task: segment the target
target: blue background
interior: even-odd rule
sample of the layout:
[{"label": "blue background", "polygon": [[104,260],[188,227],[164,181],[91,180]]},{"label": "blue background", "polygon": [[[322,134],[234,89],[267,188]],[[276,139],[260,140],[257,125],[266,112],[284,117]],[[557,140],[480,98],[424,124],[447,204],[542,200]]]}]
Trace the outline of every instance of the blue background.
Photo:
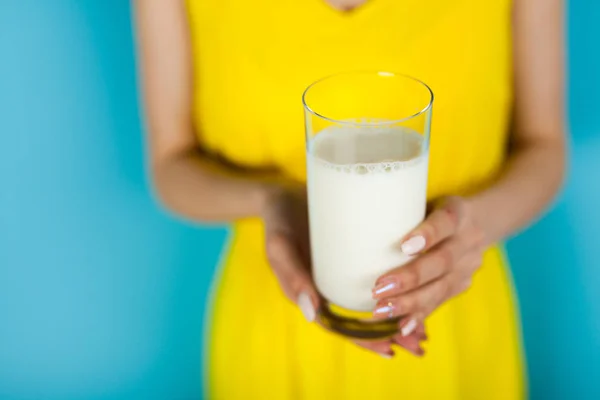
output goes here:
[{"label": "blue background", "polygon": [[[195,227],[167,216],[153,201],[144,165],[144,139],[137,96],[130,2],[119,0],[54,0],[0,0],[0,399],[192,399],[201,397],[202,337],[203,306],[209,282],[227,231],[223,228]],[[600,56],[596,46],[600,37],[600,2],[571,1],[569,13],[570,92],[569,101],[572,150],[571,178],[555,209],[534,227],[508,243],[521,302],[532,399],[600,399],[600,273],[596,243],[600,233],[600,113]]]}]

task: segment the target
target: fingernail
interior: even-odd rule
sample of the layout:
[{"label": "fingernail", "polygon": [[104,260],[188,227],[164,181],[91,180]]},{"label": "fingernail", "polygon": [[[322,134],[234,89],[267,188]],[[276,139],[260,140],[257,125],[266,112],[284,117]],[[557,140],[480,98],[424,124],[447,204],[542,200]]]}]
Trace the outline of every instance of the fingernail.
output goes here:
[{"label": "fingernail", "polygon": [[409,255],[413,255],[419,252],[424,249],[426,242],[423,236],[418,235],[410,238],[401,244],[401,249],[405,254]]},{"label": "fingernail", "polygon": [[373,288],[373,297],[377,297],[381,295],[391,291],[398,288],[398,284],[396,280],[391,278],[385,278]]},{"label": "fingernail", "polygon": [[378,316],[379,317],[383,316],[387,318],[392,318],[394,314],[395,308],[396,308],[392,302],[389,302],[385,304],[385,305],[377,307],[374,311],[374,316]]},{"label": "fingernail", "polygon": [[297,303],[304,316],[308,322],[313,322],[315,318],[316,314],[310,297],[307,293],[303,292],[298,296]]},{"label": "fingernail", "polygon": [[377,353],[382,357],[386,359],[392,359],[394,356],[394,354],[382,353]]},{"label": "fingernail", "polygon": [[401,333],[403,337],[409,336],[415,329],[417,326],[417,321],[414,319],[410,319],[401,329]]}]

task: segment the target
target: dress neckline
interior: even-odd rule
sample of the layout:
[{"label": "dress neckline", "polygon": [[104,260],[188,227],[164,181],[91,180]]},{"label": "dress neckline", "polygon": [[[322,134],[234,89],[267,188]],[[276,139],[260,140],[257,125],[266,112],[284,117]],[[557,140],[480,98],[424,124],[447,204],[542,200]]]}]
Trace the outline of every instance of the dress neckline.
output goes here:
[{"label": "dress neckline", "polygon": [[383,2],[382,0],[368,0],[354,8],[346,11],[338,9],[329,4],[324,0],[316,0],[318,4],[318,9],[324,14],[341,21],[350,21],[362,19],[367,17],[375,11]]}]

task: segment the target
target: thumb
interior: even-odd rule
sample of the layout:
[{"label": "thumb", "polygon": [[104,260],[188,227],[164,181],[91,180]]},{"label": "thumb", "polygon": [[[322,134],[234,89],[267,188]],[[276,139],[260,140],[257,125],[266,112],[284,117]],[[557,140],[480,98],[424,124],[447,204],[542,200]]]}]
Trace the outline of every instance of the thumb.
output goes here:
[{"label": "thumb", "polygon": [[293,245],[293,241],[286,235],[282,233],[275,233],[267,237],[266,249],[267,257],[283,291],[290,300],[297,304],[304,316],[309,322],[313,322],[316,317],[316,311],[319,305],[319,297],[313,282],[307,266],[301,260],[298,249]]}]

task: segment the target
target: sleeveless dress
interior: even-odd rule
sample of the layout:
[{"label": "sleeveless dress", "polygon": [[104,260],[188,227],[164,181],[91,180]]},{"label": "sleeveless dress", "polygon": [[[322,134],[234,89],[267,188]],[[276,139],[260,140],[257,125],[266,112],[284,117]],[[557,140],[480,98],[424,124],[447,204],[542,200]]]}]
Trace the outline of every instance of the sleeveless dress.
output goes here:
[{"label": "sleeveless dress", "polygon": [[[245,167],[279,167],[290,179],[305,180],[304,118],[300,95],[308,85],[319,78],[339,72],[358,70],[384,70],[412,75],[429,84],[436,95],[431,138],[428,198],[454,194],[467,194],[492,182],[505,162],[512,102],[510,0],[371,0],[350,13],[339,12],[320,0],[187,0],[194,59],[194,122],[200,144],[209,151]],[[518,313],[511,280],[501,246],[493,246],[485,253],[484,262],[468,291],[446,303],[425,321],[430,340],[424,345],[427,353],[421,360],[400,349],[393,360],[385,359],[304,320],[298,308],[284,297],[266,261],[262,222],[249,218],[235,223],[221,266],[214,283],[207,323],[206,397],[212,399],[470,399],[503,400],[524,398],[525,393]]]}]

